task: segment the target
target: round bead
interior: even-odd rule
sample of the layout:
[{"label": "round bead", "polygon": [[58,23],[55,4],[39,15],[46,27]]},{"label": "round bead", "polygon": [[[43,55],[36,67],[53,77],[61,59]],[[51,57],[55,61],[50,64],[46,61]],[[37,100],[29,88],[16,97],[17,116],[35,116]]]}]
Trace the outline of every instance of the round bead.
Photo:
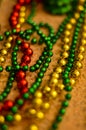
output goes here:
[{"label": "round bead", "polygon": [[7,50],[6,49],[2,49],[1,52],[2,55],[7,55]]},{"label": "round bead", "polygon": [[75,80],[72,78],[70,78],[70,82],[72,86],[73,85],[75,84]]},{"label": "round bead", "polygon": [[58,73],[61,73],[62,72],[62,68],[61,67],[57,67],[55,71]]},{"label": "round bead", "polygon": [[72,24],[68,23],[66,26],[67,29],[72,29]]},{"label": "round bead", "polygon": [[50,104],[47,102],[46,101],[43,105],[44,110],[45,109],[49,109],[50,108]]},{"label": "round bead", "polygon": [[67,51],[70,49],[69,45],[65,44],[63,47],[64,50]]},{"label": "round bead", "polygon": [[34,124],[30,126],[30,130],[38,130],[38,127]]},{"label": "round bead", "polygon": [[59,83],[58,86],[61,90],[63,90],[65,86],[64,85],[64,84]]},{"label": "round bead", "polygon": [[53,86],[57,85],[58,81],[58,79],[54,78],[52,78],[50,82],[50,86]]},{"label": "round bead", "polygon": [[38,113],[37,111],[37,116],[39,119],[43,119],[44,117],[44,113],[40,111]]},{"label": "round bead", "polygon": [[20,114],[16,114],[15,113],[14,118],[16,121],[21,121],[22,118]]},{"label": "round bead", "polygon": [[58,79],[59,78],[59,74],[55,72],[52,74],[52,78],[53,77]]},{"label": "round bead", "polygon": [[0,115],[0,123],[4,123],[5,121],[5,120],[4,116]]},{"label": "round bead", "polygon": [[80,68],[82,67],[82,63],[78,61],[77,60],[76,65],[79,69]]},{"label": "round bead", "polygon": [[74,71],[75,76],[77,76],[77,78],[80,74],[81,73],[77,70]]},{"label": "round bead", "polygon": [[82,53],[79,53],[78,56],[79,60],[83,60],[83,56]]},{"label": "round bead", "polygon": [[58,97],[57,96],[57,92],[54,90],[51,91],[51,96],[54,98]]},{"label": "round bead", "polygon": [[5,60],[6,59],[2,56],[0,56],[0,62],[4,62]]},{"label": "round bead", "polygon": [[25,18],[21,17],[20,19],[19,17],[19,23],[21,24],[25,22]]},{"label": "round bead", "polygon": [[36,110],[35,109],[31,109],[30,108],[29,113],[33,115],[36,114]]},{"label": "round bead", "polygon": [[11,43],[9,42],[8,41],[5,45],[7,49],[11,48]]},{"label": "round bead", "polygon": [[41,98],[35,98],[34,101],[35,104],[39,106],[42,105],[43,102]]},{"label": "round bead", "polygon": [[23,5],[20,9],[21,12],[24,12],[26,9],[25,5],[24,7]]},{"label": "round bead", "polygon": [[67,53],[66,51],[62,53],[63,58],[67,58],[69,56],[68,51]]},{"label": "round bead", "polygon": [[41,91],[37,91],[35,94],[35,97],[40,98],[42,97],[42,95]]}]

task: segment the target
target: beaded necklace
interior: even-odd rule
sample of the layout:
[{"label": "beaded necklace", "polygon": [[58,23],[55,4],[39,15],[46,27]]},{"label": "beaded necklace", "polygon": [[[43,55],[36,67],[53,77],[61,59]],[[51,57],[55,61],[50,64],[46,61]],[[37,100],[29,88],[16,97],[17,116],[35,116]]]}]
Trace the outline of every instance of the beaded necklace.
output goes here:
[{"label": "beaded necklace", "polygon": [[[28,23],[32,26],[32,32],[31,31],[31,29],[27,30],[24,32],[20,31],[19,34],[24,37],[21,38],[27,38],[24,36],[27,36],[29,32],[30,33],[35,32],[33,30],[34,29],[42,39],[43,40],[45,41],[47,48],[46,46],[44,53],[43,51],[43,56],[40,57],[40,60],[37,61],[37,64],[31,67],[30,66],[30,71],[32,71],[32,72],[38,69],[39,69],[40,65],[42,64],[40,71],[38,74],[38,79],[37,77],[35,84],[34,82],[32,86],[27,92],[27,89],[23,90],[24,92],[22,96],[22,97],[18,98],[17,103],[17,105],[21,106],[22,105],[23,105],[24,100],[27,100],[30,96],[30,95],[35,93],[35,92],[39,87],[41,82],[44,75],[44,73],[49,65],[50,61],[51,61],[50,58],[52,55],[52,51],[53,43],[54,45],[57,39],[58,39],[60,35],[63,31],[66,23],[69,21],[70,17],[70,15],[63,23],[61,28],[60,26],[59,32],[56,33],[56,35],[51,35],[50,38],[50,39],[43,34],[39,29],[40,26],[44,26],[42,24],[38,25],[31,20],[27,20]],[[14,46],[13,50],[12,67],[7,67],[7,70],[10,71],[14,76],[15,70],[16,72],[16,76],[15,74],[16,80],[18,80],[19,82],[19,78],[21,75],[21,79],[25,77],[24,71],[28,70],[27,64],[23,63],[19,65],[18,64],[16,61],[16,54],[18,50],[19,45],[24,52],[24,49],[28,49],[28,44],[24,42],[20,42],[22,41],[19,39],[16,40],[17,45]],[[0,119],[1,119],[2,123],[4,123],[5,120],[10,122],[11,121],[15,120],[14,119],[18,121],[21,120],[21,116],[18,114],[16,114],[18,107],[18,106],[14,105],[14,107],[12,102],[9,103],[5,102],[6,106],[6,109],[12,109],[10,110],[14,113],[14,117],[10,114],[6,115],[5,118],[2,115]],[[67,63],[69,63],[65,69],[63,74],[64,80],[64,86],[66,85],[68,85],[69,81],[68,77],[64,77],[66,71],[70,72],[70,68],[68,67],[73,67],[70,64],[70,60],[68,60],[69,62]],[[33,125],[29,128],[32,130],[37,130],[38,128],[34,125]],[[30,59],[28,59],[25,57],[23,58],[24,62],[28,63]],[[60,114],[64,115],[64,108],[61,108],[60,110]],[[70,91],[71,89],[71,87],[70,86],[66,86],[65,89],[65,90]],[[4,124],[1,125],[2,129],[7,129],[7,125],[2,125]],[[56,71],[62,73],[61,68],[57,68]],[[50,82],[53,84],[54,83],[57,83],[57,79],[54,80]],[[53,126],[54,126],[53,129],[56,129],[57,123],[56,121]],[[64,107],[67,106],[68,103],[64,101]],[[70,95],[68,94],[65,96],[69,99],[70,99]],[[64,63],[66,62],[62,61],[61,60],[62,65],[66,65]],[[32,54],[32,51],[27,50],[29,51],[29,55]],[[22,85],[20,80],[20,82],[18,86],[18,87]],[[37,41],[33,39],[32,42],[34,43]],[[70,28],[72,26],[69,25],[67,25],[70,30]],[[51,95],[56,95],[56,91]],[[68,49],[69,47],[67,46],[64,48]],[[80,50],[82,51],[83,49],[81,46]],[[81,23],[82,23],[82,20],[78,21]],[[71,48],[72,52],[70,53],[74,53],[74,52]],[[74,20],[72,19],[70,20],[74,22]],[[71,59],[71,62],[73,62],[73,59]],[[40,117],[40,114],[38,114],[38,117]],[[67,42],[68,39],[64,40]],[[50,29],[50,28],[48,25],[47,27]],[[75,39],[77,37],[77,33],[76,35]],[[53,38],[54,36],[54,38],[53,42],[52,40]],[[72,80],[72,84],[73,82],[75,80]],[[28,83],[24,82],[25,83],[24,85]],[[67,53],[65,53],[66,55],[67,57]],[[54,74],[54,76],[58,76]],[[73,54],[70,55],[74,56]],[[83,15],[83,14],[84,13],[80,14]],[[81,16],[82,18],[84,17],[82,16]],[[66,34],[68,34],[67,31]],[[13,81],[13,79],[10,80]],[[61,117],[58,118],[61,119]],[[80,10],[81,12],[81,7]],[[73,48],[74,50],[74,45]],[[25,53],[26,55],[26,50]],[[66,75],[67,76],[68,72]],[[77,74],[79,73],[74,73]],[[49,33],[51,34],[53,33]],[[50,42],[52,41],[52,43]],[[48,59],[47,57],[48,55]],[[80,65],[79,63],[78,65]],[[21,73],[22,71],[22,75]],[[23,46],[24,45],[26,46]],[[38,94],[37,95],[38,97]]]}]

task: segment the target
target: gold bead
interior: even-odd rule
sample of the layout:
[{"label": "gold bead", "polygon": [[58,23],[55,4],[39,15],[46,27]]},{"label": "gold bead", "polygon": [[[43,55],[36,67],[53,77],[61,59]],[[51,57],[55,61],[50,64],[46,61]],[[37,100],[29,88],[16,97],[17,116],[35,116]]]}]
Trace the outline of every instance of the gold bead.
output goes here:
[{"label": "gold bead", "polygon": [[64,31],[64,33],[67,37],[68,36],[71,34],[69,30],[65,30],[67,31]]},{"label": "gold bead", "polygon": [[86,39],[82,39],[81,42],[82,45],[86,45]]},{"label": "gold bead", "polygon": [[50,108],[50,104],[47,102],[43,104],[43,108],[45,109],[49,109]]},{"label": "gold bead", "polygon": [[42,119],[44,118],[44,113],[40,111],[38,112],[37,113],[37,118]]},{"label": "gold bead", "polygon": [[22,25],[18,24],[17,23],[16,28],[20,28],[21,26]]},{"label": "gold bead", "polygon": [[48,86],[45,86],[44,91],[46,92],[50,92],[51,90],[52,89]]},{"label": "gold bead", "polygon": [[61,67],[57,67],[55,71],[57,72],[55,73],[61,73],[62,72],[62,68]]},{"label": "gold bead", "polygon": [[20,9],[21,12],[24,12],[26,9],[25,5],[24,7],[23,5]]},{"label": "gold bead", "polygon": [[0,62],[4,62],[5,60],[5,58],[1,56],[0,57]]},{"label": "gold bead", "polygon": [[37,125],[33,124],[30,126],[30,130],[38,130],[38,129]]},{"label": "gold bead", "polygon": [[66,65],[66,60],[65,59],[61,59],[60,62],[60,63],[62,66]]},{"label": "gold bead", "polygon": [[81,5],[78,5],[77,8],[79,11],[83,11],[84,9],[85,8]]},{"label": "gold bead", "polygon": [[81,53],[85,51],[85,50],[84,46],[80,46],[79,50],[80,50]]},{"label": "gold bead", "polygon": [[63,90],[65,86],[64,85],[64,84],[59,83],[58,86],[61,90]]},{"label": "gold bead", "polygon": [[74,78],[70,78],[70,82],[72,86],[73,84],[74,86],[75,82]]},{"label": "gold bead", "polygon": [[80,14],[79,13],[75,13],[74,16],[77,20],[80,16]]},{"label": "gold bead", "polygon": [[63,47],[64,50],[67,51],[70,49],[69,45],[65,44]]},{"label": "gold bead", "polygon": [[21,17],[19,19],[19,23],[21,24],[25,22],[25,18]]},{"label": "gold bead", "polygon": [[67,29],[72,29],[72,24],[68,23],[66,26]]},{"label": "gold bead", "polygon": [[38,91],[36,91],[35,96],[35,97],[40,98],[42,98],[42,92]]},{"label": "gold bead", "polygon": [[52,78],[50,82],[50,86],[54,86],[58,83],[58,79],[54,78]]},{"label": "gold bead", "polygon": [[79,69],[80,68],[82,67],[82,63],[78,61],[77,60],[76,65]]},{"label": "gold bead", "polygon": [[11,35],[8,39],[9,43],[10,42],[14,39],[13,38]]},{"label": "gold bead", "polygon": [[83,56],[80,52],[78,55],[79,60],[83,60]]},{"label": "gold bead", "polygon": [[63,58],[67,58],[69,56],[68,51],[67,53],[66,51],[62,53]]},{"label": "gold bead", "polygon": [[84,31],[86,31],[86,25],[83,26]]},{"label": "gold bead", "polygon": [[71,40],[67,37],[65,37],[63,41],[66,43],[69,43],[70,41]]},{"label": "gold bead", "polygon": [[86,38],[86,32],[83,32],[82,34],[83,38]]},{"label": "gold bead", "polygon": [[76,23],[76,19],[75,18],[71,18],[70,21],[70,23],[74,25]]},{"label": "gold bead", "polygon": [[20,14],[20,17],[25,17],[25,12],[20,12],[19,16]]},{"label": "gold bead", "polygon": [[35,104],[39,106],[41,106],[43,102],[41,98],[35,98],[34,101]]},{"label": "gold bead", "polygon": [[21,121],[22,118],[20,114],[16,114],[15,113],[14,118],[16,121]]},{"label": "gold bead", "polygon": [[7,49],[11,48],[11,43],[7,42],[5,45]]},{"label": "gold bead", "polygon": [[5,120],[4,116],[0,115],[0,123],[4,123],[5,121]]},{"label": "gold bead", "polygon": [[2,55],[7,55],[7,50],[6,49],[2,49],[1,52]]},{"label": "gold bead", "polygon": [[51,93],[50,93],[53,98],[56,98],[57,96],[57,92],[54,90],[52,90]]},{"label": "gold bead", "polygon": [[36,110],[34,109],[30,109],[29,112],[30,114],[35,115],[36,114]]},{"label": "gold bead", "polygon": [[52,78],[53,77],[58,79],[59,78],[59,74],[55,72],[52,74]]},{"label": "gold bead", "polygon": [[81,73],[77,70],[74,71],[75,76],[77,76],[77,78],[80,74]]}]

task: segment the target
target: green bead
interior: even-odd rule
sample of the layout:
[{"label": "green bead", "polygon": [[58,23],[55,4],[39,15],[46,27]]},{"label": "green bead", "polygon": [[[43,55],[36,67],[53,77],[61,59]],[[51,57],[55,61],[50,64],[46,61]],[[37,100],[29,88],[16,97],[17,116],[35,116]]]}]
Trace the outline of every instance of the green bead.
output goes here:
[{"label": "green bead", "polygon": [[54,124],[52,126],[53,129],[51,130],[56,130],[58,126],[57,122],[54,122]]},{"label": "green bead", "polygon": [[65,78],[67,79],[64,79],[64,84],[66,84],[70,83],[70,79],[69,78]]},{"label": "green bead", "polygon": [[23,70],[26,71],[30,68],[26,65],[24,67],[23,65]]},{"label": "green bead", "polygon": [[10,122],[13,121],[13,116],[12,115],[8,115],[5,117],[6,121]]},{"label": "green bead", "polygon": [[0,96],[0,101],[4,100],[3,99],[3,96],[1,94]]},{"label": "green bead", "polygon": [[41,83],[42,81],[42,79],[41,78],[37,78],[36,81]]},{"label": "green bead", "polygon": [[9,93],[10,91],[9,87],[8,89],[7,87],[5,90],[6,93]]},{"label": "green bead", "polygon": [[30,38],[29,34],[28,36],[27,34],[25,37],[26,40],[29,40]]},{"label": "green bead", "polygon": [[0,35],[0,41],[2,41],[4,39],[2,35]]},{"label": "green bead", "polygon": [[31,66],[30,69],[31,72],[34,72],[35,71],[35,67],[33,66]]},{"label": "green bead", "polygon": [[71,91],[72,89],[72,87],[70,86],[66,86],[65,89],[67,91]]},{"label": "green bead", "polygon": [[44,67],[42,67],[41,70],[41,72],[46,72],[46,68]]},{"label": "green bead", "polygon": [[3,70],[3,67],[1,65],[0,67],[0,72],[4,71]]},{"label": "green bead", "polygon": [[41,78],[45,75],[44,74],[43,72],[39,72],[38,76]]},{"label": "green bead", "polygon": [[21,40],[17,40],[16,42],[18,46],[19,45],[22,43]]},{"label": "green bead", "polygon": [[6,30],[5,35],[7,38],[10,34],[10,32],[8,31],[7,32]]},{"label": "green bead", "polygon": [[17,56],[17,53],[16,52],[12,52],[12,56]]},{"label": "green bead", "polygon": [[56,120],[57,122],[61,122],[62,120],[62,116],[58,115],[56,118]]},{"label": "green bead", "polygon": [[19,50],[17,44],[13,49],[14,51],[18,51]]},{"label": "green bead", "polygon": [[4,123],[1,127],[2,130],[8,130],[8,126],[5,124]]},{"label": "green bead", "polygon": [[49,63],[45,63],[44,66],[46,69],[49,65]]},{"label": "green bead", "polygon": [[41,62],[43,61],[39,60],[38,59],[37,64],[41,65],[43,63]]},{"label": "green bead", "polygon": [[28,99],[29,98],[29,94],[28,93],[24,93],[23,96],[24,99]]},{"label": "green bead", "polygon": [[18,107],[17,106],[13,106],[11,109],[11,110],[13,113],[17,113],[18,109]]},{"label": "green bead", "polygon": [[35,68],[38,69],[39,69],[40,65],[39,67],[39,64],[35,64]]},{"label": "green bead", "polygon": [[23,99],[18,99],[17,102],[18,105],[23,105],[24,102]]},{"label": "green bead", "polygon": [[64,107],[68,107],[69,104],[68,101],[63,101],[62,106]]},{"label": "green bead", "polygon": [[71,98],[71,93],[70,95],[69,93],[65,95],[65,98],[68,100],[72,99]]},{"label": "green bead", "polygon": [[34,94],[35,90],[33,87],[37,88],[35,87],[38,87],[36,85],[32,85],[32,86],[29,90],[30,94]]},{"label": "green bead", "polygon": [[16,33],[16,29],[12,29],[12,33],[15,34]]},{"label": "green bead", "polygon": [[49,57],[53,56],[53,52],[51,51],[49,51],[48,54],[48,56],[51,56]]},{"label": "green bead", "polygon": [[61,108],[59,112],[61,115],[64,115],[65,113],[66,112],[64,108]]},{"label": "green bead", "polygon": [[12,67],[11,66],[7,66],[6,69],[6,71],[10,72],[12,69]]},{"label": "green bead", "polygon": [[37,39],[35,38],[34,38],[30,41],[34,44],[37,43]]},{"label": "green bead", "polygon": [[5,92],[2,93],[3,98],[7,97],[7,93]]},{"label": "green bead", "polygon": [[21,69],[20,68],[20,65],[16,65],[15,68],[17,70]]}]

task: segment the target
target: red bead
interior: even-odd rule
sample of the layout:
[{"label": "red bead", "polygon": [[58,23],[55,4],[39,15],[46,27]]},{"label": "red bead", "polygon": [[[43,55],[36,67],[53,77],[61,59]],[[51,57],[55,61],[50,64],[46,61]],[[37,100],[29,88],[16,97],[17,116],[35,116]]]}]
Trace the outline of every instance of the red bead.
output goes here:
[{"label": "red bead", "polygon": [[19,89],[21,89],[25,87],[27,87],[28,83],[25,79],[20,80],[17,84]]},{"label": "red bead", "polygon": [[19,11],[21,7],[22,6],[18,3],[19,4],[16,4],[14,8],[15,8],[15,10]]},{"label": "red bead", "polygon": [[11,16],[10,20],[11,18],[11,21],[14,21],[18,19],[14,16]]},{"label": "red bead", "polygon": [[22,62],[25,62],[26,64],[30,63],[31,60],[29,56],[28,55],[24,55],[22,58]]},{"label": "red bead", "polygon": [[18,1],[22,6],[25,2],[25,0],[18,0]]},{"label": "red bead", "polygon": [[15,26],[17,25],[17,21],[15,20],[16,21],[12,21],[12,25]]},{"label": "red bead", "polygon": [[30,0],[25,0],[25,3],[28,4],[32,1]]},{"label": "red bead", "polygon": [[21,64],[20,62],[20,66],[26,66],[26,63],[22,62]]},{"label": "red bead", "polygon": [[1,113],[3,109],[3,105],[1,104],[0,104],[0,111]]},{"label": "red bead", "polygon": [[24,53],[25,54],[31,56],[33,53],[32,49],[28,48]]},{"label": "red bead", "polygon": [[22,89],[21,92],[23,94],[27,92],[28,92],[28,88],[26,87]]},{"label": "red bead", "polygon": [[21,50],[24,51],[29,48],[29,44],[25,42],[22,42],[21,46]]},{"label": "red bead", "polygon": [[14,104],[13,101],[9,100],[6,100],[4,103],[4,107],[3,105],[4,110],[8,110],[12,107],[13,107]]},{"label": "red bead", "polygon": [[19,15],[18,11],[14,11],[12,15],[16,17],[20,16]]},{"label": "red bead", "polygon": [[16,73],[16,80],[18,81],[24,78],[25,78],[26,75],[24,71],[20,70]]}]

